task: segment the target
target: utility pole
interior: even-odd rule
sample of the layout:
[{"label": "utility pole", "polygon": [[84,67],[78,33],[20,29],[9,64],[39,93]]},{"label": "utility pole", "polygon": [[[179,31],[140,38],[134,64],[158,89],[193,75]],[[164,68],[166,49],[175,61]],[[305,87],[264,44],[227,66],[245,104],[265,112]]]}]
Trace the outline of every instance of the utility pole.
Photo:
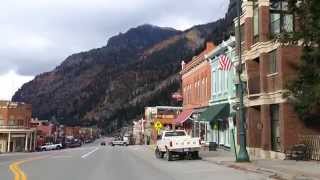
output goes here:
[{"label": "utility pole", "polygon": [[242,69],[242,56],[241,37],[241,28],[240,24],[241,10],[241,0],[237,0],[237,13],[238,19],[237,23],[238,27],[237,29],[238,33],[238,38],[237,36],[238,42],[238,52],[239,64],[237,69],[239,81],[239,117],[240,115],[239,133],[240,147],[239,152],[237,158],[237,162],[249,162],[249,156],[246,147],[246,132],[244,124],[245,124],[244,115],[244,94],[243,83],[241,79]]}]

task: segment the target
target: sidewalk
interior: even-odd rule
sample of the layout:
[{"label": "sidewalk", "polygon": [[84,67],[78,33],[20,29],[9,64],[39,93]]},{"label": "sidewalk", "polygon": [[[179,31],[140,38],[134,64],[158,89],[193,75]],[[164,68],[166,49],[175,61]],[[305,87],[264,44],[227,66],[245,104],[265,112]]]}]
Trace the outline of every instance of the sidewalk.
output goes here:
[{"label": "sidewalk", "polygon": [[282,179],[303,180],[313,180],[320,179],[320,162],[314,161],[303,161],[281,160],[255,160],[248,163],[236,163],[235,160],[234,153],[220,149],[216,151],[201,151],[200,155],[204,161],[206,161],[217,164],[226,166],[232,168],[255,173],[263,174],[267,176],[271,179],[277,179],[284,180]]}]

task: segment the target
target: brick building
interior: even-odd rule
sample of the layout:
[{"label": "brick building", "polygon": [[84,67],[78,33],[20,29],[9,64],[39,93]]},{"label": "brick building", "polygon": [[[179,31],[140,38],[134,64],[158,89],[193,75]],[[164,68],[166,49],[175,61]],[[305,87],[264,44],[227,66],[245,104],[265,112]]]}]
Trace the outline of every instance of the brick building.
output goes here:
[{"label": "brick building", "polygon": [[32,111],[32,107],[28,104],[12,102],[8,101],[0,101],[0,152],[10,152],[29,151],[33,151],[35,148],[36,136],[36,130],[30,127],[30,123]]},{"label": "brick building", "polygon": [[294,77],[301,53],[301,48],[297,46],[281,44],[273,40],[282,32],[290,32],[294,30],[294,16],[288,13],[288,3],[283,0],[257,0],[253,1],[243,0],[242,9],[242,15],[240,19],[241,36],[243,48],[243,57],[245,72],[242,77],[246,82],[246,94],[245,98],[246,114],[247,141],[251,158],[259,157],[260,158],[284,158],[284,152],[294,144],[298,143],[298,135],[303,134],[316,133],[313,130],[306,128],[304,124],[297,116],[292,106],[284,95],[288,81]]},{"label": "brick building", "polygon": [[198,55],[192,58],[192,60],[186,64],[182,61],[182,69],[180,73],[182,78],[183,109],[183,112],[177,117],[176,122],[177,125],[182,125],[182,128],[186,129],[188,133],[196,137],[202,137],[203,140],[206,140],[205,135],[208,124],[204,122],[197,121],[196,119],[200,113],[204,111],[207,106],[211,96],[211,68],[210,63],[206,60],[205,55],[216,47],[213,43],[208,42],[205,49]]}]

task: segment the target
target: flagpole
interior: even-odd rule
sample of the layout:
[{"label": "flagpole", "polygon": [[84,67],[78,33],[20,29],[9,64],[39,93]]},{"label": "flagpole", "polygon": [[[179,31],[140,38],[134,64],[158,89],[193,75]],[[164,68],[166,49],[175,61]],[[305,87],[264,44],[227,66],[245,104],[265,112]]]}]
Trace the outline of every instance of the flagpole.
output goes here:
[{"label": "flagpole", "polygon": [[238,19],[237,23],[238,27],[237,29],[238,33],[237,39],[238,45],[238,52],[239,64],[237,69],[239,81],[239,115],[240,117],[239,132],[240,147],[236,162],[249,162],[249,156],[246,147],[246,135],[244,115],[244,96],[243,83],[241,79],[242,69],[242,56],[241,37],[240,19],[241,13],[241,0],[237,0],[237,13]]}]

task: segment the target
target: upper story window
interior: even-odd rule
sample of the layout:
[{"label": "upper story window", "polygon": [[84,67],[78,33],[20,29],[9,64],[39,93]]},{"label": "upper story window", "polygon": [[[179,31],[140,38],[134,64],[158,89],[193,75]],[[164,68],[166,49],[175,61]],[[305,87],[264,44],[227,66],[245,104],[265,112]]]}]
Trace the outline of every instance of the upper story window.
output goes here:
[{"label": "upper story window", "polygon": [[272,74],[277,72],[278,71],[277,66],[277,57],[276,50],[273,51],[269,53],[269,74]]},{"label": "upper story window", "polygon": [[257,0],[254,0],[253,3],[253,39],[254,43],[258,42],[259,40],[259,6]]},{"label": "upper story window", "polygon": [[4,125],[4,118],[2,114],[0,114],[0,126]]},{"label": "upper story window", "polygon": [[271,35],[275,35],[284,32],[293,32],[294,30],[294,19],[293,15],[288,12],[288,4],[287,0],[270,0],[270,31]]}]

